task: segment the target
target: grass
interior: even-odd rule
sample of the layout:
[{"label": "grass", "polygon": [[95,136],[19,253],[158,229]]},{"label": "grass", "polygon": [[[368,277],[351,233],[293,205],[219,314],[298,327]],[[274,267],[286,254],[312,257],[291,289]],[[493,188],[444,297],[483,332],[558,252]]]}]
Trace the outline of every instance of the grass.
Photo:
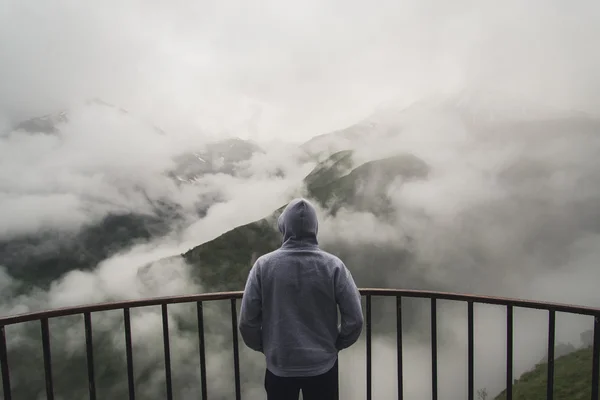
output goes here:
[{"label": "grass", "polygon": [[[554,366],[554,400],[587,400],[591,398],[592,369],[592,350],[590,347],[581,349],[556,359]],[[545,363],[536,365],[534,369],[524,374],[517,380],[513,383],[513,400],[546,400],[547,375],[548,365]],[[506,400],[506,394],[504,390],[494,400]]]}]

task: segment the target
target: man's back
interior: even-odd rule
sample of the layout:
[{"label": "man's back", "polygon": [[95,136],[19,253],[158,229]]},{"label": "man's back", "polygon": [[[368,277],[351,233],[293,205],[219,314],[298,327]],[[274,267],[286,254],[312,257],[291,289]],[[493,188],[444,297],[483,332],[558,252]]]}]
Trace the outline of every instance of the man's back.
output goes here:
[{"label": "man's back", "polygon": [[[363,320],[359,293],[349,271],[340,259],[318,248],[316,237],[318,226],[314,208],[304,200],[298,200],[289,204],[280,218],[279,225],[285,240],[281,248],[258,259],[249,274],[240,315],[240,329],[242,337],[248,346],[265,354],[268,370],[278,377],[307,377],[320,375],[331,369],[337,361],[338,351],[351,345],[358,339],[362,328]],[[338,305],[342,316],[342,326],[338,328]]]},{"label": "man's back", "polygon": [[337,357],[338,319],[337,306],[339,297],[348,295],[340,285],[347,281],[345,267],[338,258],[319,250],[297,249],[280,249],[266,256],[260,265],[263,305],[263,337],[268,366],[273,373],[280,376],[303,376],[318,375],[325,372],[332,367]]}]

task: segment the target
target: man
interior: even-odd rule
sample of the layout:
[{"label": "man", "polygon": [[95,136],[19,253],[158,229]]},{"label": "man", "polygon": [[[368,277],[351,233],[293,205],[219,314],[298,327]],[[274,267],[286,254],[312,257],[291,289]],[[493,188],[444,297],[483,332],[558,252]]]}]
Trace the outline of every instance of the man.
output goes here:
[{"label": "man", "polygon": [[[304,400],[335,400],[338,394],[338,352],[354,344],[359,338],[363,324],[360,294],[348,269],[339,258],[319,249],[317,240],[318,224],[315,208],[305,199],[296,199],[289,204],[279,218],[278,225],[283,237],[283,244],[279,249],[257,259],[249,274],[241,306],[239,327],[242,338],[248,347],[265,354],[267,367],[264,382],[268,400],[298,400],[300,390]],[[342,324],[338,326],[338,306]]]}]

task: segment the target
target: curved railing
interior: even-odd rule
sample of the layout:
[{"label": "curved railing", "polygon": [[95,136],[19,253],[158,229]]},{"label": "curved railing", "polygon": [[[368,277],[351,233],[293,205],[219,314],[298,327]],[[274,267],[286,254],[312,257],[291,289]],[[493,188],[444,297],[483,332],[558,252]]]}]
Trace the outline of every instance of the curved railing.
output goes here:
[{"label": "curved railing", "polygon": [[[475,303],[506,306],[506,329],[507,341],[506,364],[506,400],[512,400],[513,366],[513,308],[522,308],[548,310],[548,342],[547,399],[553,399],[554,374],[555,322],[557,312],[584,315],[594,318],[592,357],[592,377],[591,400],[599,400],[600,322],[600,309],[587,307],[505,298],[428,291],[385,289],[360,289],[362,296],[366,297],[365,327],[366,331],[366,399],[372,400],[371,327],[371,297],[396,297],[398,398],[403,399],[402,332],[402,298],[425,298],[431,300],[431,324],[432,398],[437,400],[437,300],[445,300],[467,302],[468,315],[468,400],[474,400],[474,341],[473,324]],[[130,310],[135,308],[161,305],[162,312],[163,334],[167,399],[172,399],[172,389],[168,318],[168,305],[195,302],[197,306],[201,387],[202,399],[207,399],[206,368],[204,331],[203,302],[229,300],[231,305],[231,317],[234,359],[235,392],[237,400],[241,399],[238,335],[236,301],[242,298],[244,292],[223,292],[218,293],[165,297],[62,308],[5,317],[0,318],[0,364],[2,376],[4,400],[11,400],[10,370],[7,352],[5,326],[40,320],[47,398],[53,399],[54,395],[48,319],[82,314],[84,318],[89,390],[89,399],[96,400],[96,391],[93,356],[91,313],[122,309],[124,318],[129,398],[135,399]]]}]

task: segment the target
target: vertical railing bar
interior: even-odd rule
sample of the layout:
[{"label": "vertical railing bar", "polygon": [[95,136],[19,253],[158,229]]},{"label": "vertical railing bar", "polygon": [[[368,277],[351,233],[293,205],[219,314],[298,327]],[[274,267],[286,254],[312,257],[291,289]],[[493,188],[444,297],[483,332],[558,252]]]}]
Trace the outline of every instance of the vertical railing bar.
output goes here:
[{"label": "vertical railing bar", "polygon": [[513,371],[513,306],[508,304],[506,309],[507,313],[507,338],[506,371],[506,400],[512,400]]},{"label": "vertical railing bar", "polygon": [[468,303],[468,400],[474,400],[474,304],[471,300]]},{"label": "vertical railing bar", "polygon": [[340,400],[339,395],[339,367],[338,365],[337,371],[336,382],[335,391],[334,400]]},{"label": "vertical railing bar", "polygon": [[48,400],[53,400],[54,398],[53,384],[52,369],[51,354],[49,333],[49,329],[48,318],[43,318],[40,320],[41,326],[42,342],[43,350],[44,368],[45,374],[46,392],[46,396]]},{"label": "vertical railing bar", "polygon": [[546,396],[547,400],[552,400],[554,392],[554,371],[555,337],[555,310],[549,310],[548,340],[548,352],[547,375],[547,394]]},{"label": "vertical railing bar", "polygon": [[431,298],[431,344],[432,366],[432,399],[437,400],[438,397],[437,366],[437,315],[436,298]]},{"label": "vertical railing bar", "polygon": [[125,335],[126,347],[127,369],[128,380],[129,398],[131,400],[135,400],[135,387],[133,367],[133,361],[132,342],[131,333],[130,308],[124,308],[124,319]]},{"label": "vertical railing bar", "polygon": [[162,304],[161,307],[162,314],[163,336],[164,357],[165,361],[165,371],[166,393],[168,400],[172,400],[173,396],[172,391],[171,366],[170,344],[169,337],[168,311],[167,304]]},{"label": "vertical railing bar", "polygon": [[239,361],[238,329],[237,324],[237,318],[236,299],[232,297],[231,302],[232,333],[233,339],[234,361],[235,390],[236,400],[240,400],[241,398],[240,368]]},{"label": "vertical railing bar", "polygon": [[5,326],[0,326],[0,367],[2,376],[3,384],[3,392],[4,400],[11,400],[12,396],[11,395],[10,375],[9,371],[8,358],[8,354],[6,341],[6,337]]},{"label": "vertical railing bar", "polygon": [[593,361],[592,372],[592,393],[591,400],[599,400],[599,385],[600,363],[600,315],[594,316],[593,348],[592,363]]},{"label": "vertical railing bar", "polygon": [[202,301],[197,301],[197,320],[198,324],[199,346],[200,365],[201,385],[202,400],[206,400],[207,398],[206,366],[205,340],[204,331],[203,305]]},{"label": "vertical railing bar", "polygon": [[367,400],[372,400],[372,350],[371,337],[372,333],[371,318],[371,295],[367,295],[366,298],[366,357],[366,380]]},{"label": "vertical railing bar", "polygon": [[93,344],[91,314],[90,312],[85,312],[84,315],[85,335],[86,345],[87,370],[88,374],[88,380],[89,400],[96,400],[95,376],[94,367],[93,348]]},{"label": "vertical railing bar", "polygon": [[403,400],[403,356],[402,333],[402,297],[397,295],[396,299],[397,321],[397,375],[398,383],[398,400]]}]

